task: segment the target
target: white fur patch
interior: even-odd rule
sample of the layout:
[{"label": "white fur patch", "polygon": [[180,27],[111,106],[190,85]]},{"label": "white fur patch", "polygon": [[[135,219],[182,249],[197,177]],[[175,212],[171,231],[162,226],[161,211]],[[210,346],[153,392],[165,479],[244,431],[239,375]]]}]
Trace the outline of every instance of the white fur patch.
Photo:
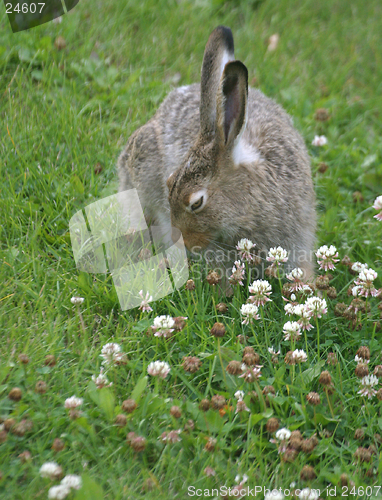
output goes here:
[{"label": "white fur patch", "polygon": [[233,159],[235,166],[239,166],[241,164],[250,164],[258,162],[261,159],[260,154],[256,148],[252,146],[245,142],[242,136],[235,144],[232,153]]},{"label": "white fur patch", "polygon": [[186,86],[177,87],[177,92],[181,93],[182,94],[188,93],[187,92],[189,88],[189,85],[184,85]]},{"label": "white fur patch", "polygon": [[222,75],[226,64],[229,62],[234,61],[234,54],[226,51],[224,51],[222,57],[221,64],[221,68],[220,75]]}]

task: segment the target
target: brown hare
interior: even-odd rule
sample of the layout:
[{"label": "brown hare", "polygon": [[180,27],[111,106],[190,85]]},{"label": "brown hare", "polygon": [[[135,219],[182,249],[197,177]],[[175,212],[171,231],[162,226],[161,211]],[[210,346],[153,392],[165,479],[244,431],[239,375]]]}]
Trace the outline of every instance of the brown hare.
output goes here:
[{"label": "brown hare", "polygon": [[132,134],[118,161],[120,191],[136,187],[148,224],[161,227],[168,239],[173,227],[181,231],[186,248],[194,252],[204,253],[213,264],[222,259],[225,271],[230,272],[235,257],[232,252],[240,239],[249,238],[260,252],[279,245],[290,253],[286,269],[300,267],[308,278],[313,275],[313,247],[316,227],[315,198],[311,179],[310,162],[303,139],[295,129],[289,116],[279,105],[256,89],[248,88],[248,72],[244,64],[235,59],[233,37],[230,28],[219,26],[211,33],[205,48],[201,74],[201,83],[177,88],[170,93],[150,120]]}]

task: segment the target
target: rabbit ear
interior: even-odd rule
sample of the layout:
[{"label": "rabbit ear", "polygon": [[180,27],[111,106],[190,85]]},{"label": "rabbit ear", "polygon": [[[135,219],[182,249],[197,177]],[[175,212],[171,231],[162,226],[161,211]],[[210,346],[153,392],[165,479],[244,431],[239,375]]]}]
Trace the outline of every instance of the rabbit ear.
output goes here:
[{"label": "rabbit ear", "polygon": [[216,115],[216,97],[223,71],[227,63],[234,60],[234,45],[232,33],[229,28],[222,26],[218,26],[211,34],[207,42],[203,59],[201,77],[200,125],[202,136],[209,138],[214,135],[215,131]]},{"label": "rabbit ear", "polygon": [[241,134],[244,129],[246,122],[248,91],[248,71],[245,65],[239,61],[235,61],[227,64],[224,69],[217,95],[217,122],[216,129],[221,142],[227,146],[232,146],[234,142]]}]

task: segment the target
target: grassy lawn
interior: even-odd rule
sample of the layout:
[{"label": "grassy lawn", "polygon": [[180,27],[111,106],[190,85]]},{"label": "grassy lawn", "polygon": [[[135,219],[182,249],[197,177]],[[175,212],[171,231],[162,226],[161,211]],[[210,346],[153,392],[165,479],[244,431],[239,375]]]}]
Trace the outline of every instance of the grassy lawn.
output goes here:
[{"label": "grassy lawn", "polygon": [[[247,488],[290,489],[290,498],[309,498],[298,493],[304,488],[321,489],[320,498],[382,498],[382,392],[369,398],[360,393],[362,376],[382,363],[379,297],[360,298],[357,308],[348,293],[357,277],[341,260],[346,255],[378,271],[375,288],[382,287],[382,223],[374,218],[373,202],[382,192],[382,3],[378,0],[246,0],[123,0],[83,1],[58,24],[51,23],[13,35],[3,7],[0,16],[0,217],[0,499],[48,499],[48,490],[60,481],[42,477],[39,470],[45,462],[56,462],[66,474],[82,476],[83,488],[71,491],[69,498],[96,500],[193,498],[217,497],[216,489],[241,484]],[[297,341],[284,340],[283,325],[299,318],[285,314],[279,279],[270,278],[272,301],[259,308],[260,319],[243,325],[240,310],[250,295],[248,274],[243,286],[237,285],[224,313],[215,308],[221,297],[194,265],[195,291],[183,288],[152,304],[153,312],[121,311],[110,275],[79,273],[73,260],[68,223],[78,210],[117,191],[115,161],[131,133],[150,118],[172,87],[199,81],[204,47],[209,34],[220,23],[231,27],[235,38],[236,56],[248,66],[250,83],[284,106],[303,135],[311,155],[319,221],[316,246],[336,245],[340,261],[330,273],[330,290],[321,291],[328,308]],[[229,362],[242,360],[245,345],[253,348],[262,374],[252,383],[229,373]],[[102,348],[109,342],[117,343],[126,355],[118,365],[105,365],[111,386],[98,389],[91,377],[100,373]],[[168,339],[153,336],[149,329],[158,315],[187,318],[185,327]],[[166,361],[172,369],[165,379],[148,375],[147,368],[152,361]],[[286,352],[303,348],[308,361],[291,365]],[[358,367],[354,358],[361,345],[369,348],[370,362]],[[186,370],[185,356],[199,357],[202,365],[193,373]],[[209,332],[216,321],[225,324],[225,335],[218,340]],[[76,410],[64,408],[65,400],[74,395],[84,401]],[[297,432],[281,441],[275,437],[276,426]],[[325,135],[329,143],[321,148],[311,145],[315,135]],[[279,34],[277,50],[267,50],[270,35]],[[161,440],[163,432],[180,430],[173,440]],[[327,109],[328,120],[317,120],[319,108]],[[73,295],[85,298],[79,307],[70,303]],[[244,403],[239,404],[235,392],[244,391]],[[308,393],[319,394],[316,407]],[[216,409],[201,401],[213,399]],[[129,408],[128,400],[135,399],[136,409]],[[257,489],[257,498],[264,499],[264,490]],[[382,389],[380,377],[374,391]],[[271,356],[270,347],[281,353]]]}]

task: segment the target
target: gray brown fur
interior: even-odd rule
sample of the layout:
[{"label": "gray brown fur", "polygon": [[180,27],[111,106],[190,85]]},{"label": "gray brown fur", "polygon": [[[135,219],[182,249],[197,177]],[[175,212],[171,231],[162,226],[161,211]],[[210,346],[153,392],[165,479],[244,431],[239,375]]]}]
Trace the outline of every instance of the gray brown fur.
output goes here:
[{"label": "gray brown fur", "polygon": [[[251,239],[261,251],[279,245],[291,252],[288,268],[301,267],[308,276],[313,274],[312,250],[314,245],[316,221],[314,192],[311,177],[310,162],[303,139],[294,128],[290,118],[280,106],[256,89],[248,88],[247,119],[240,140],[258,153],[259,160],[234,164],[233,157],[234,137],[224,144],[222,122],[229,97],[222,95],[222,88],[229,68],[234,71],[238,64],[229,62],[224,69],[223,74],[219,73],[219,66],[227,53],[229,33],[228,28],[217,27],[209,38],[204,57],[212,62],[203,65],[212,75],[202,74],[202,82],[209,82],[210,87],[204,85],[202,102],[210,111],[200,110],[201,92],[199,83],[179,88],[170,93],[151,120],[132,134],[118,161],[120,192],[135,186],[146,215],[151,224],[173,226],[181,229],[187,247],[201,246],[206,249],[233,248],[241,238]],[[191,213],[185,209],[191,194],[206,188],[209,199],[201,213]],[[244,102],[246,93],[242,71],[237,74],[239,82],[232,98],[232,103]],[[240,126],[238,118],[232,122],[231,135],[238,133]],[[206,123],[213,109],[212,122]],[[232,267],[232,262],[226,262],[226,268]]]}]

